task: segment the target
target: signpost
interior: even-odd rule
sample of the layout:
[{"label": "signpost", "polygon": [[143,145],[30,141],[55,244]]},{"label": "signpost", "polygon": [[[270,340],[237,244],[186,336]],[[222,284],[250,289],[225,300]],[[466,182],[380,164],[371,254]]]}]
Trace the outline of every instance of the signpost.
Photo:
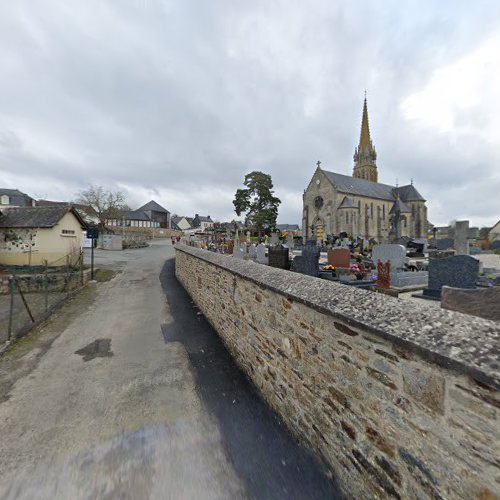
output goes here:
[{"label": "signpost", "polygon": [[86,237],[92,241],[91,248],[91,280],[95,279],[94,278],[94,250],[95,242],[98,238],[99,234],[99,231],[97,227],[93,228],[91,228],[87,229],[86,236]]}]

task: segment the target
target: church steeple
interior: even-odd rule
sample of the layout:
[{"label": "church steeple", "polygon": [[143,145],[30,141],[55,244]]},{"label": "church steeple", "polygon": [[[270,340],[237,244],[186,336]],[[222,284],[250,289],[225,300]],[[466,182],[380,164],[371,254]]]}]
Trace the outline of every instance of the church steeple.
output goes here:
[{"label": "church steeple", "polygon": [[369,180],[373,182],[378,182],[378,175],[376,163],[377,154],[371,140],[370,135],[367,106],[366,91],[363,108],[361,128],[360,139],[359,144],[355,151],[353,158],[355,163],[353,171],[353,177],[361,178]]}]

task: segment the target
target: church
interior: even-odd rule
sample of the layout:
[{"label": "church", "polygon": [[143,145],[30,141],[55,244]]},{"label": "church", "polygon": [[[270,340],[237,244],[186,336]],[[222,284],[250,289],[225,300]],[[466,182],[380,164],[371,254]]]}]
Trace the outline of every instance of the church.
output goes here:
[{"label": "church", "polygon": [[398,240],[403,237],[414,238],[425,238],[427,231],[427,212],[426,201],[412,183],[404,186],[392,186],[378,182],[377,155],[370,136],[366,95],[362,115],[361,130],[359,143],[354,153],[354,166],[352,176],[341,174],[322,169],[318,160],[316,171],[303,195],[303,216],[302,223],[303,235],[306,239],[315,238],[319,241],[326,241],[329,236],[337,237],[344,233],[351,238],[373,239],[378,243],[385,243]]}]

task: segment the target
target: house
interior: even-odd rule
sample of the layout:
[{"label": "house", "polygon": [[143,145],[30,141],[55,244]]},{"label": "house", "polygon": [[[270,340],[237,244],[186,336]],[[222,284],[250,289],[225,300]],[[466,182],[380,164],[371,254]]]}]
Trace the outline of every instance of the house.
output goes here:
[{"label": "house", "polygon": [[171,228],[174,229],[183,231],[188,230],[192,228],[191,222],[189,221],[187,217],[175,215],[171,217]]},{"label": "house", "polygon": [[46,207],[22,207],[2,209],[0,217],[0,264],[25,266],[46,265],[56,267],[66,265],[68,257],[73,264],[78,260],[83,242],[83,230],[87,227],[79,213],[72,206],[48,206]]},{"label": "house", "polygon": [[136,210],[147,214],[149,218],[152,222],[156,222],[160,225],[154,227],[171,228],[170,221],[170,212],[166,209],[153,200],[150,201]]},{"label": "house", "polygon": [[0,189],[0,210],[4,208],[15,207],[30,206],[28,207],[34,206],[35,200],[26,194],[16,189]]},{"label": "house", "polygon": [[155,228],[160,227],[160,222],[155,221],[151,219],[149,215],[145,212],[140,210],[121,210],[117,218],[107,220],[106,222],[108,226],[117,227],[130,227],[151,228]]},{"label": "house", "polygon": [[214,222],[211,218],[210,215],[204,216],[200,216],[199,214],[195,214],[195,217],[194,217],[192,226],[195,228],[200,229],[205,232],[205,230],[213,227]]},{"label": "house", "polygon": [[295,236],[299,236],[300,234],[300,229],[299,225],[295,224],[277,224],[275,228],[281,232],[279,233],[291,233]]},{"label": "house", "polygon": [[491,244],[492,243],[496,241],[500,241],[500,219],[490,230],[488,234],[488,238]]}]

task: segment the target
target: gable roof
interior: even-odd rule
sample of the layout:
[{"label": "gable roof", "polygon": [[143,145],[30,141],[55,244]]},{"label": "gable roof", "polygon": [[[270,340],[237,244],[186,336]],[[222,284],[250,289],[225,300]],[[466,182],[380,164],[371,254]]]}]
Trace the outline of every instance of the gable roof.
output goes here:
[{"label": "gable roof", "polygon": [[276,224],[275,228],[281,231],[296,231],[300,229],[298,225],[296,224]]},{"label": "gable roof", "polygon": [[0,188],[0,196],[6,195],[9,196],[11,205],[31,206],[32,204],[33,198],[17,189],[6,189]]},{"label": "gable roof", "polygon": [[168,213],[170,212],[163,207],[153,200],[152,200],[147,203],[141,207],[136,210],[139,211],[151,211],[164,213]]},{"label": "gable roof", "polygon": [[50,228],[55,226],[67,213],[71,212],[78,220],[82,228],[87,228],[86,224],[78,212],[73,207],[63,206],[48,206],[46,207],[22,207],[10,208],[3,210],[0,216],[0,228]]},{"label": "gable roof", "polygon": [[357,178],[350,176],[327,171],[321,169],[331,183],[336,187],[339,192],[347,194],[392,201],[396,199],[397,193],[403,202],[413,201],[426,201],[412,184],[405,186],[397,187],[380,183],[376,183],[365,179]]},{"label": "gable roof", "polygon": [[413,184],[397,187],[396,186],[395,190],[400,196],[402,200],[406,202],[411,201],[426,201],[420,194],[416,189]]}]

